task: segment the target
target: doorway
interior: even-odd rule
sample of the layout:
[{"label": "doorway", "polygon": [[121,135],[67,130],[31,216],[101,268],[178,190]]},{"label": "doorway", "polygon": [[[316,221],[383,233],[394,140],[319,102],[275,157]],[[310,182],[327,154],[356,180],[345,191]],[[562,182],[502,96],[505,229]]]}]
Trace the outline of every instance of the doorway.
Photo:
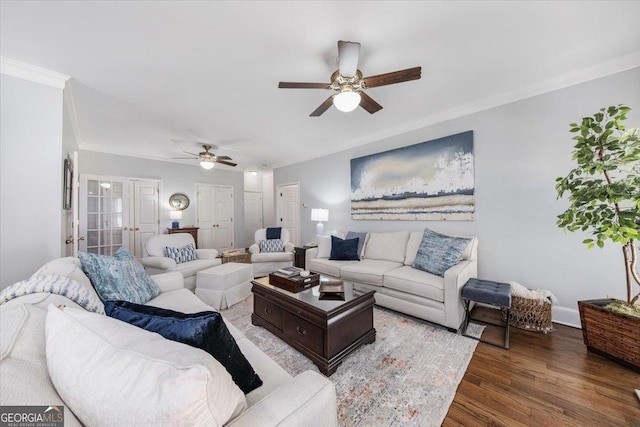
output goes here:
[{"label": "doorway", "polygon": [[196,184],[196,198],[197,212],[196,223],[199,228],[198,233],[198,246],[201,248],[209,248],[218,250],[220,252],[234,248],[234,231],[233,220],[234,214],[233,191],[233,187],[204,184]]},{"label": "doorway", "polygon": [[297,183],[278,185],[278,205],[278,217],[280,221],[280,226],[289,230],[291,243],[295,245],[299,245],[300,235],[299,202],[299,184]]},{"label": "doorway", "polygon": [[244,194],[244,241],[245,247],[250,247],[254,242],[254,235],[257,230],[263,227],[263,217],[262,210],[263,212],[262,196],[261,192],[245,191]]}]

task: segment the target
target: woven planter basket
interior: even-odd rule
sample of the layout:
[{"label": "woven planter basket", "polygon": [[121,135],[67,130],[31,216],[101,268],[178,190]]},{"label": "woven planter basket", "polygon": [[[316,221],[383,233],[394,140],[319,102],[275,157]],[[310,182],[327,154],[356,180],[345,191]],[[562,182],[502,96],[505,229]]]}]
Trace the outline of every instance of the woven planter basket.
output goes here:
[{"label": "woven planter basket", "polygon": [[[511,326],[530,331],[544,332],[545,334],[554,331],[552,320],[551,302],[545,302],[535,299],[530,299],[519,297],[512,297],[509,322]],[[502,320],[506,322],[506,310],[502,309]]]}]

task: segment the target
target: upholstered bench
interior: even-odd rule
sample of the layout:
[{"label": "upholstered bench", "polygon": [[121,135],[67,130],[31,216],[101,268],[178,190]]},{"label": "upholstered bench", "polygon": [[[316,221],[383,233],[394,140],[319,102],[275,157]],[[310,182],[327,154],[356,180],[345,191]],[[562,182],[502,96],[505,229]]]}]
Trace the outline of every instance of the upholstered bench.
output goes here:
[{"label": "upholstered bench", "polygon": [[230,262],[197,272],[195,294],[207,304],[217,309],[223,309],[228,308],[249,296],[251,292],[251,280],[253,280],[253,266],[249,264]]},{"label": "upholstered bench", "polygon": [[[468,280],[462,289],[461,295],[465,305],[465,320],[462,335],[490,344],[509,349],[509,318],[511,303],[511,288],[510,284],[472,278]],[[500,326],[505,328],[504,345],[500,345],[490,341],[468,335],[467,330],[470,320],[489,325]],[[506,325],[498,324],[471,318],[470,307],[472,301],[493,306],[502,309],[506,309]]]}]

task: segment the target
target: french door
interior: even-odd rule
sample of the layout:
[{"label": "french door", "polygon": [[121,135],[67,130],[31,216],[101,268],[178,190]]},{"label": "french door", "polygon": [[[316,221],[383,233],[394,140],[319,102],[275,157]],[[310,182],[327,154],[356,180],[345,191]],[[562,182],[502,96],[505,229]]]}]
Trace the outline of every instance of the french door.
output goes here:
[{"label": "french door", "polygon": [[234,214],[233,191],[233,187],[202,184],[196,184],[197,206],[197,216],[196,221],[199,228],[198,233],[198,246],[201,248],[211,248],[220,251],[228,250],[234,248],[234,233],[233,218]]},{"label": "french door", "polygon": [[148,180],[137,180],[124,177],[117,177],[86,175],[81,175],[80,184],[80,220],[79,229],[80,235],[84,237],[79,239],[79,250],[97,254],[112,255],[122,246],[137,257],[144,256],[144,245],[147,239],[153,235],[158,234],[159,224],[158,199],[158,181]]}]

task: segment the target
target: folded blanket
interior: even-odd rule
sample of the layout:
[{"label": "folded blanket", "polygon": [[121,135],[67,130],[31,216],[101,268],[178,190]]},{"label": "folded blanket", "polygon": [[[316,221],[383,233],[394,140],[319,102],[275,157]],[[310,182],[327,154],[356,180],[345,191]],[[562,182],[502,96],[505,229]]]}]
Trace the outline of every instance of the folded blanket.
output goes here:
[{"label": "folded blanket", "polygon": [[273,227],[271,228],[266,228],[266,237],[268,240],[273,239],[281,239],[281,232],[282,228],[280,227]]},{"label": "folded blanket", "polygon": [[89,291],[84,285],[76,281],[65,276],[55,275],[43,275],[41,276],[35,276],[28,279],[9,286],[0,292],[0,304],[2,304],[19,297],[31,294],[40,293],[47,293],[61,295],[71,300],[87,310],[101,314],[104,314],[104,306],[97,296]]}]

